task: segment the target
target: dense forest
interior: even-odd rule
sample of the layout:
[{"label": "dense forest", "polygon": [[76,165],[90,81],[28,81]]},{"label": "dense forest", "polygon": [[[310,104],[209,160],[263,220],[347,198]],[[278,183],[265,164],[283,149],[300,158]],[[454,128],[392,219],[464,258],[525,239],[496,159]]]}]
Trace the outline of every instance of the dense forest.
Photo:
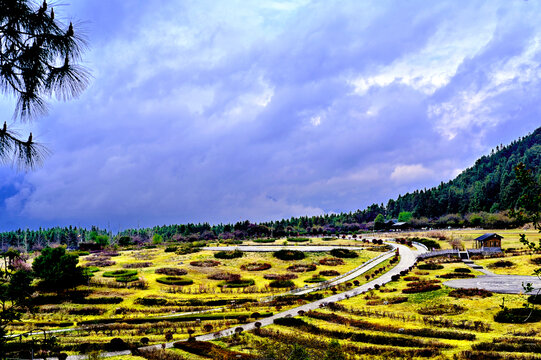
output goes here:
[{"label": "dense forest", "polygon": [[111,231],[94,227],[89,230],[75,227],[32,230],[20,230],[0,233],[0,244],[1,248],[14,247],[29,249],[38,249],[54,243],[77,247],[81,242],[113,243],[126,244],[135,243],[141,244],[151,241],[192,241],[222,239],[241,239],[249,237],[277,237],[307,234],[327,234],[360,232],[373,229],[376,217],[381,214],[385,219],[400,218],[400,214],[409,214],[408,224],[413,227],[484,226],[488,228],[510,227],[520,225],[508,216],[507,210],[515,207],[522,190],[515,177],[515,168],[520,162],[530,169],[538,180],[541,176],[541,128],[537,128],[534,133],[519,139],[506,146],[497,146],[489,155],[481,157],[472,167],[465,170],[453,180],[430,189],[419,190],[388,201],[387,205],[381,204],[374,204],[363,210],[358,210],[354,212],[307,217],[299,217],[255,224],[248,221],[226,224],[211,225],[207,223],[199,224],[166,225],[150,228],[125,230],[113,236]]}]

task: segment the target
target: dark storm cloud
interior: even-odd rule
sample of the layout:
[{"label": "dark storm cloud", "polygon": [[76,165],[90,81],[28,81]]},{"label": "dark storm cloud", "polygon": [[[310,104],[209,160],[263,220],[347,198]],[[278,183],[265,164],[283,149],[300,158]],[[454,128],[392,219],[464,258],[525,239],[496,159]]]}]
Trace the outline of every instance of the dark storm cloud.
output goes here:
[{"label": "dark storm cloud", "polygon": [[457,6],[455,1],[428,6],[423,2],[251,2],[150,2],[137,6],[120,1],[100,2],[82,1],[61,10],[85,20],[91,49],[84,61],[93,69],[94,81],[80,99],[67,103],[53,103],[51,113],[33,126],[55,152],[40,171],[21,175],[5,168],[0,169],[0,228],[48,225],[108,225],[113,228],[197,221],[261,220],[360,208],[402,193],[448,180],[502,140],[509,141],[539,126],[539,85],[540,27],[535,17],[522,14],[539,12],[537,4],[479,3]]}]

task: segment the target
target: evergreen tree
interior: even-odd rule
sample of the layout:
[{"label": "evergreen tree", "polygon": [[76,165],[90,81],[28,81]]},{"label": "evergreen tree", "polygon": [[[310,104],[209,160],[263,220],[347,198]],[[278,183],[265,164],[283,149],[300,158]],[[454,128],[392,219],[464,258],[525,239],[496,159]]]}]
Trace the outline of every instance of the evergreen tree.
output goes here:
[{"label": "evergreen tree", "polygon": [[35,258],[32,267],[36,277],[41,279],[41,284],[46,288],[51,290],[60,291],[73,288],[86,282],[87,278],[82,268],[77,266],[78,260],[78,256],[73,254],[66,253],[66,249],[63,247],[51,248],[49,247],[42,250],[41,254]]}]

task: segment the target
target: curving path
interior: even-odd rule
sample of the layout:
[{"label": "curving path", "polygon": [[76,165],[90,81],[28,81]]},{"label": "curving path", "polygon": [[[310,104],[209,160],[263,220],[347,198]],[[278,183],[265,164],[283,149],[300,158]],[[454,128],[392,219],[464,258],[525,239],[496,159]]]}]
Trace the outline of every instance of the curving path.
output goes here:
[{"label": "curving path", "polygon": [[[290,316],[297,316],[299,311],[307,311],[314,310],[327,303],[334,302],[342,300],[359,295],[371,289],[376,285],[382,285],[390,282],[393,275],[398,274],[414,265],[419,254],[426,252],[421,246],[415,245],[416,250],[412,250],[406,246],[397,244],[390,244],[398,248],[401,257],[399,263],[386,273],[371,281],[356,288],[337,294],[278,313],[270,317],[257,320],[263,326],[272,325],[275,319]],[[219,332],[196,336],[196,340],[201,341],[209,341],[234,334],[235,330],[239,325]],[[108,357],[132,354],[129,350],[125,351],[113,352],[99,354],[103,357]],[[244,332],[255,329],[255,321],[241,326]],[[87,355],[73,355],[68,357],[68,360],[80,360],[87,359]],[[146,349],[161,349],[163,345],[154,345],[143,348]],[[173,348],[173,343],[180,340],[164,344],[166,348]]]}]

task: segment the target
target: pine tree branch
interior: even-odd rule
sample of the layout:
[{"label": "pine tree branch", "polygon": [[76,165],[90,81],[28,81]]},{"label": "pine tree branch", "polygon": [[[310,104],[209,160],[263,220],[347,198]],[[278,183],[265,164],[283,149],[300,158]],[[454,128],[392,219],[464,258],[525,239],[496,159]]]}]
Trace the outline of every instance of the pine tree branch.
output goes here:
[{"label": "pine tree branch", "polygon": [[22,140],[17,133],[7,128],[6,122],[4,122],[4,126],[0,130],[0,162],[5,163],[15,163],[19,169],[34,169],[42,164],[45,157],[47,157],[50,153],[48,149],[41,144],[34,142],[32,132],[26,141]]}]

